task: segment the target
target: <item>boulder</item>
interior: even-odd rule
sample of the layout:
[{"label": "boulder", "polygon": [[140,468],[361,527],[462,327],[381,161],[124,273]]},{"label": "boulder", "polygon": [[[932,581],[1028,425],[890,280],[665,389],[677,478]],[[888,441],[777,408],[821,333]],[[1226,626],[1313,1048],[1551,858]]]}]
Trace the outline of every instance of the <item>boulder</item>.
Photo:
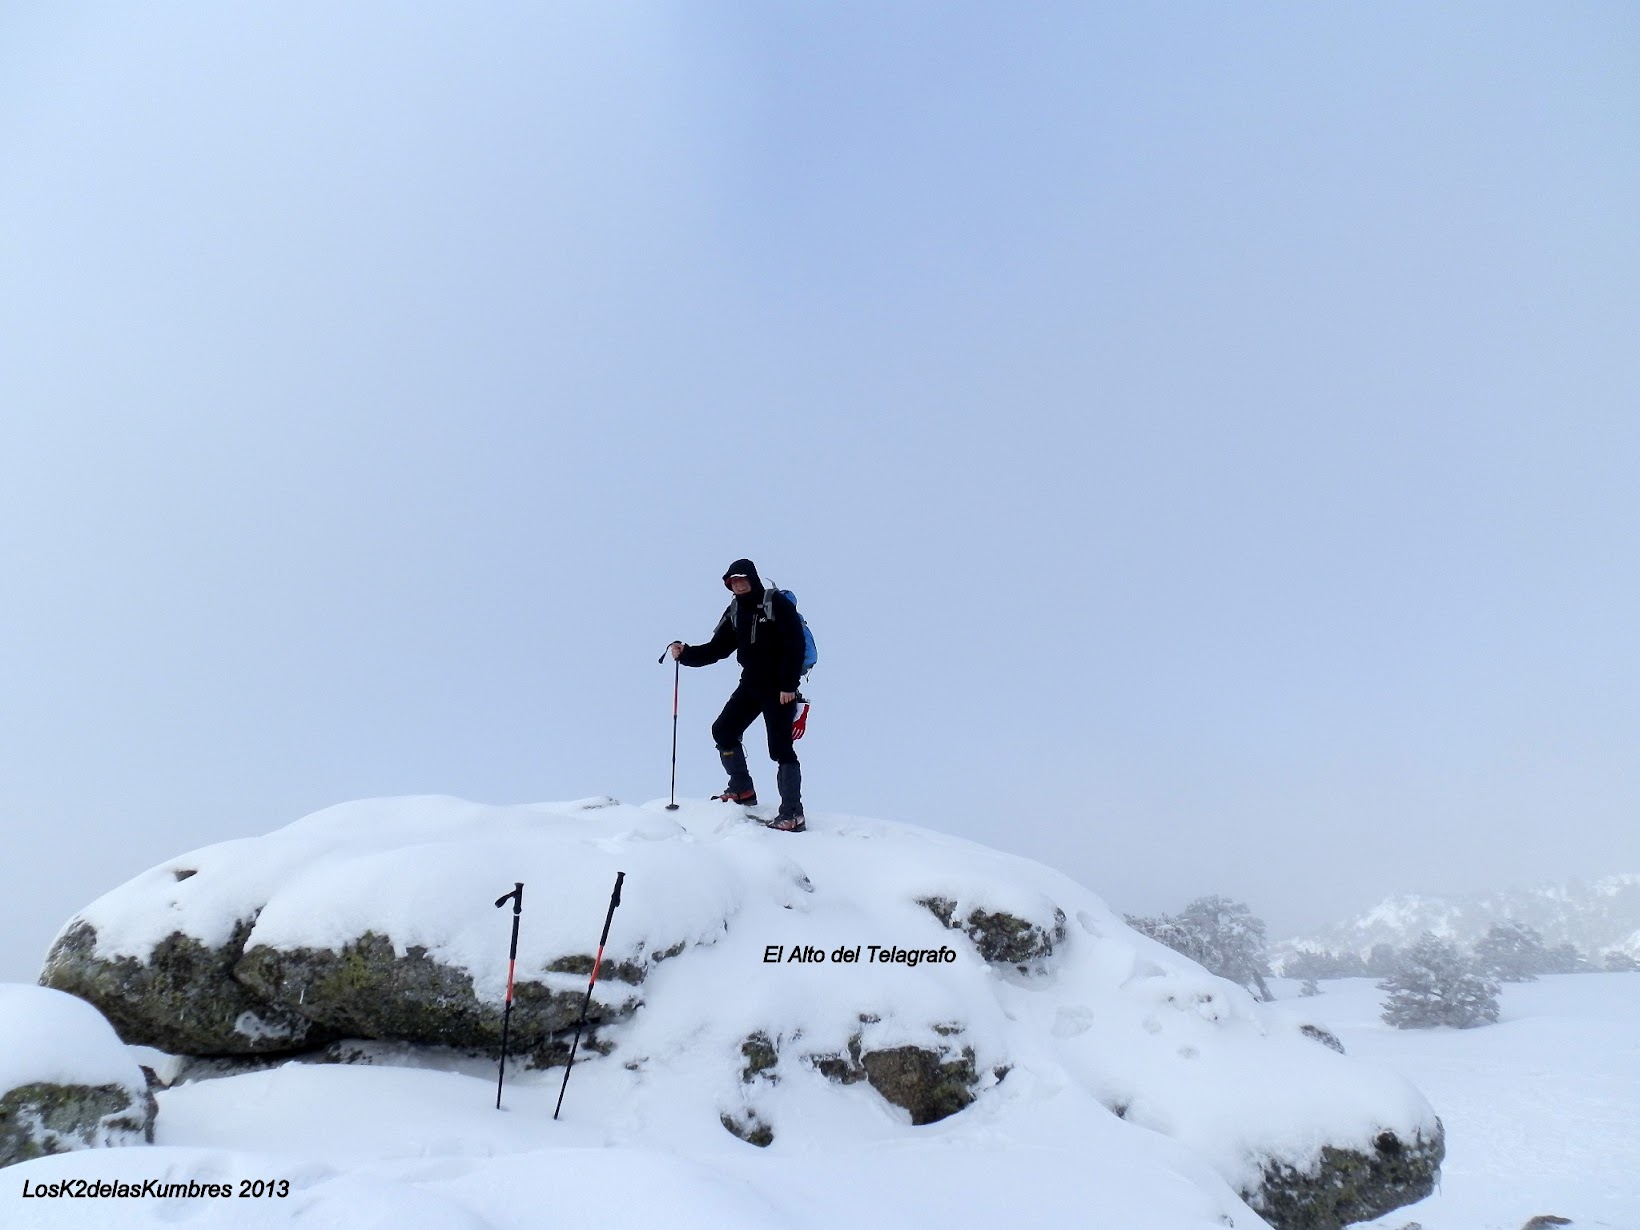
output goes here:
[{"label": "boulder", "polygon": [[947,1118],[973,1104],[980,1081],[973,1048],[949,1043],[934,1045],[906,1044],[867,1049],[857,1033],[842,1052],[809,1056],[809,1062],[828,1079],[845,1085],[865,1081],[885,1100],[908,1111],[913,1125],[926,1125]]},{"label": "boulder", "polygon": [[1299,1026],[1300,1033],[1318,1042],[1337,1053],[1341,1055],[1346,1053],[1342,1043],[1335,1034],[1323,1027],[1314,1024],[1306,1023]]},{"label": "boulder", "polygon": [[775,1138],[772,1127],[761,1119],[756,1111],[748,1110],[737,1114],[725,1112],[720,1115],[720,1121],[726,1130],[741,1140],[758,1147],[765,1148],[772,1144]]},{"label": "boulder", "polygon": [[1434,1131],[1404,1140],[1390,1130],[1381,1131],[1373,1140],[1370,1151],[1322,1145],[1312,1165],[1303,1168],[1277,1159],[1265,1163],[1261,1185],[1240,1195],[1278,1230],[1336,1230],[1353,1223],[1373,1220],[1395,1209],[1428,1197],[1434,1191],[1445,1152],[1444,1129],[1437,1119]]},{"label": "boulder", "polygon": [[224,943],[214,946],[176,930],[157,943],[144,959],[125,954],[99,954],[97,927],[78,919],[61,933],[50,950],[40,978],[42,984],[83,999],[100,1009],[126,1042],[181,1055],[249,1055],[292,1052],[322,1045],[338,1036],[301,1013],[275,1005],[234,976],[255,918],[236,921]]},{"label": "boulder", "polygon": [[52,1154],[79,1149],[153,1144],[158,1101],[145,1089],[139,1097],[130,1087],[116,1084],[90,1085],[34,1081],[0,1093],[0,1167]]},{"label": "boulder", "polygon": [[[191,1078],[285,1060],[467,1067],[499,1046],[507,987],[514,991],[508,1044],[524,1067],[563,1063],[598,951],[603,955],[580,1054],[617,1054],[604,1079],[639,1101],[713,1098],[690,1109],[754,1145],[803,1143],[850,1124],[893,1132],[956,1119],[1014,1068],[1024,1098],[1058,1086],[1076,1090],[1077,1113],[1118,1115],[1190,1150],[1282,1230],[1326,1230],[1421,1198],[1434,1182],[1444,1143],[1432,1108],[1398,1076],[1349,1061],[1327,1030],[1278,1020],[1249,994],[1129,928],[1090,892],[1051,869],[909,826],[817,817],[807,838],[776,840],[729,808],[561,804],[495,809],[445,799],[371,800],[321,812],[271,834],[190,853],[115,889],[71,919],[52,948],[45,979],[101,1005],[126,1038],[192,1058],[182,1070]],[[508,961],[512,916],[493,906],[499,891],[526,882],[515,970]],[[617,871],[627,887],[602,949],[595,949]],[[879,961],[877,950],[939,959]],[[92,1091],[111,1081],[72,1079]]]},{"label": "boulder", "polygon": [[[421,945],[398,951],[390,938],[368,932],[335,951],[310,947],[287,950],[255,945],[234,967],[233,978],[278,1010],[298,1014],[331,1036],[443,1046],[499,1052],[505,1004],[480,999],[469,971],[436,961]],[[515,1055],[552,1050],[555,1035],[574,1028],[580,1016],[593,954],[556,959],[543,975],[558,975],[552,987],[542,977],[515,981],[509,1026],[509,1050]],[[607,988],[641,982],[647,967],[628,960],[601,969],[598,983],[607,992],[590,1003],[586,1020],[591,1027],[626,1018],[641,1002],[630,991],[611,998]]]},{"label": "boulder", "polygon": [[1035,922],[1004,911],[989,911],[976,906],[960,917],[958,904],[949,898],[936,896],[918,899],[918,903],[931,912],[948,929],[957,930],[968,936],[983,959],[989,963],[1016,966],[1022,972],[1051,955],[1067,937],[1066,916],[1060,908],[1053,907],[1052,922]]},{"label": "boulder", "polygon": [[152,1144],[157,1105],[146,1076],[104,1018],[83,1001],[47,988],[0,984],[0,1167],[48,1155],[82,1149]]},{"label": "boulder", "polygon": [[[540,1066],[564,1061],[597,954],[593,948],[616,869],[630,872],[635,883],[666,882],[665,895],[640,895],[623,910],[607,946],[586,1017],[590,1029],[629,1018],[641,1001],[636,989],[655,964],[721,936],[733,902],[722,870],[696,851],[670,851],[663,840],[682,831],[664,815],[609,821],[620,810],[608,799],[536,807],[490,808],[439,798],[376,800],[329,809],[270,834],[201,849],[152,869],[94,902],[66,925],[50,949],[41,982],[96,1004],[126,1041],[192,1057],[304,1056],[345,1038],[493,1053],[499,1049],[508,980],[510,915],[492,909],[498,868],[529,877],[534,891],[521,918],[508,1049]],[[612,832],[639,844],[616,857]],[[582,1043],[594,1051],[605,1044],[588,1035]]]}]

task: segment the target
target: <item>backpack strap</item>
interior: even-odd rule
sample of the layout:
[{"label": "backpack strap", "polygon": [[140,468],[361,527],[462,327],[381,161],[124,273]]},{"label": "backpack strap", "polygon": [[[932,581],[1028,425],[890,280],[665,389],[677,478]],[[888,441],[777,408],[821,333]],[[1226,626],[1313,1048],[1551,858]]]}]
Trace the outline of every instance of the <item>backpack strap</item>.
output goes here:
[{"label": "backpack strap", "polygon": [[759,605],[762,621],[754,621],[750,637],[751,642],[755,643],[757,632],[758,622],[765,621],[772,622],[774,618],[773,605],[774,596],[778,591],[773,582],[765,578],[763,580],[765,588],[764,593]]}]

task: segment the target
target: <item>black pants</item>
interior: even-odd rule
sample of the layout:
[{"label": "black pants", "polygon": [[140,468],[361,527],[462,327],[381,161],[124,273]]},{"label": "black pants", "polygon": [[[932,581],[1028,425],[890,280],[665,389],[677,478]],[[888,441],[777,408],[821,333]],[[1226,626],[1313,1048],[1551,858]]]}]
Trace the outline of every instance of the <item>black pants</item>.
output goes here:
[{"label": "black pants", "polygon": [[780,704],[778,688],[747,683],[744,679],[731,694],[711,729],[713,740],[720,752],[738,748],[745,732],[760,713],[766,726],[769,755],[777,764],[798,764],[793,745],[792,729],[796,714],[796,701]]}]

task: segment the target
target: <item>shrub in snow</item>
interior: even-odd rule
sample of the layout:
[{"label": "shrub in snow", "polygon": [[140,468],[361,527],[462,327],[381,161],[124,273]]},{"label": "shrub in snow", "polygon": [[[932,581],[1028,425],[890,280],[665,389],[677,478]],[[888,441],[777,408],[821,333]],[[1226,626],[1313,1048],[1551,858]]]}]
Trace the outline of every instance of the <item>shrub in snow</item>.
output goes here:
[{"label": "shrub in snow", "polygon": [[1299,993],[1301,997],[1312,997],[1319,996],[1321,992],[1315,978],[1306,978],[1301,983]]},{"label": "shrub in snow", "polygon": [[106,1020],[89,1004],[57,991],[32,986],[0,984],[0,1166],[78,1149],[152,1143],[157,1106],[143,1073]]},{"label": "shrub in snow", "polygon": [[1545,972],[1548,962],[1541,934],[1534,929],[1512,920],[1490,926],[1485,936],[1474,945],[1474,961],[1481,971],[1501,981],[1510,982],[1525,982],[1534,980],[1540,972]]},{"label": "shrub in snow", "polygon": [[1396,972],[1376,985],[1390,994],[1384,1002],[1383,1021],[1401,1029],[1447,1026],[1466,1029],[1498,1020],[1497,984],[1480,974],[1456,947],[1426,932],[1413,947],[1405,951]]},{"label": "shrub in snow", "polygon": [[1129,925],[1197,962],[1211,972],[1256,992],[1264,1001],[1272,998],[1265,980],[1270,972],[1266,952],[1266,931],[1264,922],[1253,914],[1247,905],[1216,894],[1194,900],[1177,916],[1127,917]]}]

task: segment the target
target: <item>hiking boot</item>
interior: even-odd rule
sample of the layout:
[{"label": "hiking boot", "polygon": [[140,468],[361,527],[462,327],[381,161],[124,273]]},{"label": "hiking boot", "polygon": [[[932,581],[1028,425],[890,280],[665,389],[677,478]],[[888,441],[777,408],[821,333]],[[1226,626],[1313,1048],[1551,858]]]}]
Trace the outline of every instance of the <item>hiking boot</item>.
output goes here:
[{"label": "hiking boot", "polygon": [[[797,761],[778,764],[777,777],[780,800],[778,820],[784,822],[795,820],[801,826],[804,811],[801,799],[801,767]],[[798,829],[785,831],[802,831]]]},{"label": "hiking boot", "polygon": [[755,788],[746,763],[743,747],[738,744],[731,747],[718,749],[724,767],[728,774],[728,783],[723,792],[712,797],[717,800],[732,802],[748,806],[757,804]]},{"label": "hiking boot", "polygon": [[806,831],[806,822],[803,814],[798,813],[790,816],[778,815],[772,820],[765,822],[765,827],[773,830],[782,832],[801,833]]}]

